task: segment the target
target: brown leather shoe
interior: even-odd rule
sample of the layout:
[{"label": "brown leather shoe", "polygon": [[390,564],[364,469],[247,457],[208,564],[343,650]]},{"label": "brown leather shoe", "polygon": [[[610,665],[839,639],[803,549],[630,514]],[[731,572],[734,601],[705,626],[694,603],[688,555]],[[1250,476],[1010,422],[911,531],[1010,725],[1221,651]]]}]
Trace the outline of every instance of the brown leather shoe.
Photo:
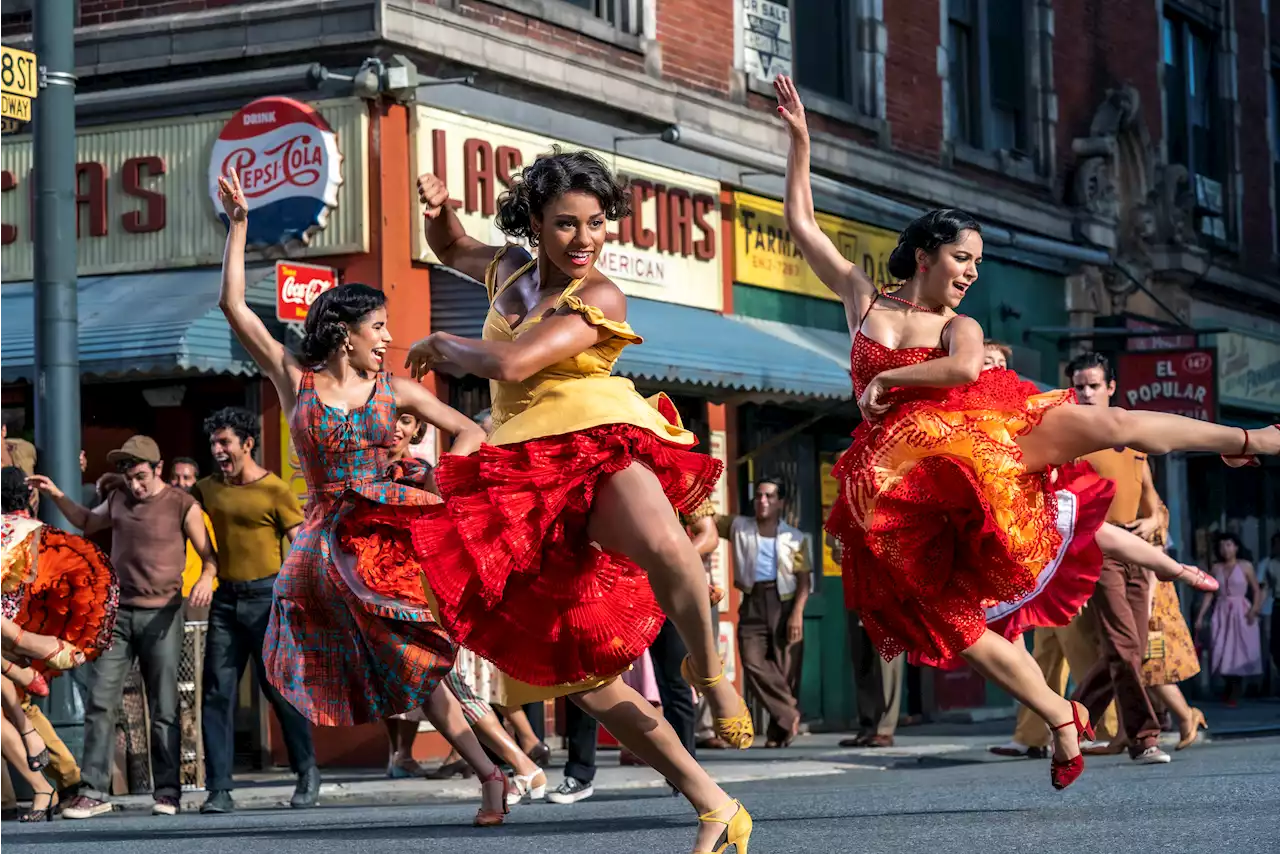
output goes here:
[{"label": "brown leather shoe", "polygon": [[856,736],[844,739],[839,742],[838,746],[842,748],[848,748],[865,747],[871,735],[866,733],[861,733]]},{"label": "brown leather shoe", "polygon": [[884,735],[876,734],[867,739],[865,746],[871,748],[885,748],[894,746],[894,737],[890,735]]}]

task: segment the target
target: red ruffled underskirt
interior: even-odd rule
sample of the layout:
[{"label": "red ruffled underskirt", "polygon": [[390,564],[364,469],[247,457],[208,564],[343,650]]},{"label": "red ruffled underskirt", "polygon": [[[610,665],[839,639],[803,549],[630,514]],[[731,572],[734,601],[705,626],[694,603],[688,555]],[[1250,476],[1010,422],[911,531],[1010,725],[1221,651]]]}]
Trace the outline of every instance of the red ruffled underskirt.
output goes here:
[{"label": "red ruffled underskirt", "polygon": [[661,440],[651,432],[628,425],[611,425],[507,446],[485,446],[469,457],[445,455],[433,474],[445,504],[426,507],[401,507],[359,501],[338,527],[340,547],[357,553],[359,572],[373,590],[397,598],[423,597],[416,573],[423,572],[437,601],[436,615],[454,641],[490,661],[509,676],[534,685],[562,685],[623,671],[651,645],[664,619],[643,570],[624,556],[595,547],[586,531],[600,481],[638,462],[654,472],[674,510],[690,512],[707,497],[723,470],[721,461]]},{"label": "red ruffled underskirt", "polygon": [[[22,597],[15,623],[26,632],[56,637],[82,650],[88,660],[93,660],[111,645],[118,606],[119,589],[116,574],[107,557],[97,546],[85,538],[46,524],[40,530],[36,578],[16,593]],[[33,659],[32,668],[56,675],[43,661]]]}]

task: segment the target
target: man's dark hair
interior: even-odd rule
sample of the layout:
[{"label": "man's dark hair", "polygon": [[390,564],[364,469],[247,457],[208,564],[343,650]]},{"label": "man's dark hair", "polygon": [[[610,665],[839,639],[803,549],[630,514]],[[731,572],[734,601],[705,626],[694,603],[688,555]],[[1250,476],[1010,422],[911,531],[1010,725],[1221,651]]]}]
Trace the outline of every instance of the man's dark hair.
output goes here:
[{"label": "man's dark hair", "polygon": [[149,466],[153,472],[157,471],[161,464],[158,462],[152,462],[137,458],[129,458],[125,459],[121,459],[116,462],[116,471],[124,475],[134,468],[141,464],[145,464]]},{"label": "man's dark hair", "polygon": [[215,433],[225,428],[231,429],[239,438],[242,444],[252,439],[256,448],[259,444],[259,433],[258,420],[252,413],[245,409],[237,407],[226,407],[212,413],[203,421],[203,430],[207,436],[211,436]]},{"label": "man's dark hair", "polygon": [[760,479],[756,482],[756,488],[765,484],[771,484],[776,487],[777,497],[782,500],[786,500],[787,496],[787,488],[785,482],[781,477],[773,476],[767,476]]},{"label": "man's dark hair", "polygon": [[192,458],[184,456],[175,457],[171,462],[171,472],[179,465],[190,465],[194,470],[197,478],[200,474],[200,467],[197,461]]},{"label": "man's dark hair", "polygon": [[27,483],[25,472],[21,468],[14,466],[7,466],[0,470],[0,512],[7,513],[16,513],[30,509],[31,490]]},{"label": "man's dark hair", "polygon": [[1089,351],[1078,356],[1070,361],[1065,372],[1068,381],[1072,381],[1077,372],[1094,368],[1102,368],[1105,382],[1109,383],[1115,380],[1115,373],[1109,358],[1101,353],[1094,351]]}]

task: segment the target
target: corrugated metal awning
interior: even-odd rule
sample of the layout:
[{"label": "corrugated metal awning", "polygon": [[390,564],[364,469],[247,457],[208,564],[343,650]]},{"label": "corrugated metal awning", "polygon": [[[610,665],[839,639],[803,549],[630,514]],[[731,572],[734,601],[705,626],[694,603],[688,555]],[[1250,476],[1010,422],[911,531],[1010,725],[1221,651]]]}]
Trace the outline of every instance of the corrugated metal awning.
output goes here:
[{"label": "corrugated metal awning", "polygon": [[[257,367],[240,345],[217,306],[220,284],[220,270],[209,268],[158,273],[84,277],[77,280],[79,348],[82,375],[111,376],[184,373],[257,374]],[[35,343],[33,282],[5,283],[0,289],[0,375],[5,383],[32,379]],[[275,298],[268,280],[272,268],[248,270],[249,300],[271,326],[277,326],[271,306]]]},{"label": "corrugated metal awning", "polygon": [[[790,326],[786,324],[732,316],[681,305],[632,297],[628,299],[628,322],[645,340],[643,344],[624,349],[616,372],[632,378],[654,382],[709,387],[782,396],[829,398],[849,398],[852,392],[848,366],[848,336],[842,333]],[[472,338],[479,337],[488,307],[484,289],[471,280],[438,267],[432,270],[432,329]]]}]

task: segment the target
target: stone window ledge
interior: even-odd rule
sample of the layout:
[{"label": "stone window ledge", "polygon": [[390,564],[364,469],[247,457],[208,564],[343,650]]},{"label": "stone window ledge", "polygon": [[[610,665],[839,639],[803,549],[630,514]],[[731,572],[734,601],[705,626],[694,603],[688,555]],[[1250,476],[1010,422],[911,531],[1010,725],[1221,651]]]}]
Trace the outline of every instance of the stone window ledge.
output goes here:
[{"label": "stone window ledge", "polygon": [[[592,39],[609,44],[642,55],[644,50],[642,36],[628,33],[587,11],[561,0],[486,0],[493,5],[509,9],[522,15],[579,33]],[[443,5],[451,11],[458,11],[459,0],[449,0]],[[645,2],[656,2],[656,0],[645,0]]]},{"label": "stone window ledge", "polygon": [[[876,134],[882,142],[887,141],[889,129],[887,121],[865,115],[852,104],[840,101],[803,88],[798,87],[806,111],[811,112],[855,126]],[[773,99],[777,95],[771,83],[748,75],[746,78],[748,91]]]}]

